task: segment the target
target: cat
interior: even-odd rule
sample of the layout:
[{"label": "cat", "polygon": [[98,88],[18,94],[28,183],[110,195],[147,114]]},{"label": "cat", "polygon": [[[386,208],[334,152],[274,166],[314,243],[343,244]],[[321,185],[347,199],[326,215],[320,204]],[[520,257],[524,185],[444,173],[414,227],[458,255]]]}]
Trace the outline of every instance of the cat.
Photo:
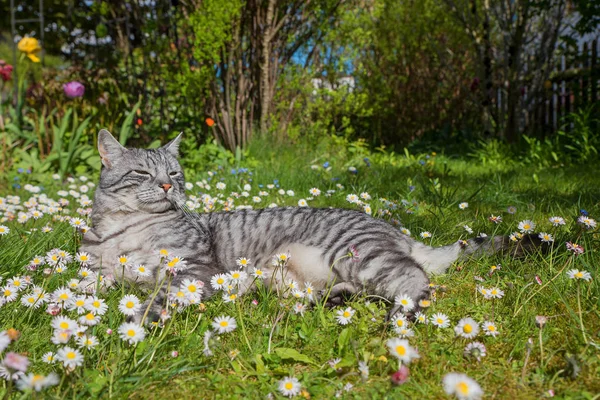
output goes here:
[{"label": "cat", "polygon": [[[171,287],[177,287],[183,279],[196,279],[205,283],[204,294],[210,296],[215,292],[208,283],[213,276],[235,269],[237,258],[246,257],[256,266],[264,268],[269,285],[280,287],[284,284],[282,275],[275,272],[271,260],[277,253],[286,254],[285,278],[300,282],[311,282],[315,291],[327,292],[329,304],[340,304],[346,295],[362,292],[393,301],[396,296],[407,295],[416,303],[430,296],[428,275],[444,273],[455,262],[472,256],[502,252],[520,255],[526,250],[541,245],[536,236],[527,235],[517,243],[513,243],[506,237],[476,238],[437,248],[430,247],[411,238],[384,221],[354,210],[326,208],[293,208],[289,207],[197,214],[185,209],[184,173],[178,161],[178,152],[181,134],[161,148],[149,150],[123,147],[107,130],[101,130],[98,135],[98,148],[102,163],[100,181],[96,189],[91,217],[93,226],[83,237],[81,251],[87,252],[92,259],[91,269],[113,279],[120,278],[152,288],[159,282],[164,282],[165,268],[159,264],[158,249],[167,249],[185,261],[187,267],[172,278]],[[168,287],[164,284],[148,307],[148,322],[156,321],[163,308]],[[118,263],[118,257],[123,254],[143,265],[152,273],[143,279]],[[388,315],[393,315],[401,306],[394,303]],[[133,319],[143,323],[141,313]],[[242,284],[241,292],[251,288]]]}]

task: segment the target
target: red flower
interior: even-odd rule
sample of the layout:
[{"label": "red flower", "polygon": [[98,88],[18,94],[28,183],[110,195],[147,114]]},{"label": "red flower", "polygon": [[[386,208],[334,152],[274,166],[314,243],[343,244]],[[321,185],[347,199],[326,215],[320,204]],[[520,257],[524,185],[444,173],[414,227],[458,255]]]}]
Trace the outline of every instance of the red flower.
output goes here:
[{"label": "red flower", "polygon": [[136,123],[139,127],[140,126],[143,124],[143,120],[140,118],[139,117],[136,121]]},{"label": "red flower", "polygon": [[7,64],[4,60],[0,60],[0,77],[4,82],[11,80],[11,74],[14,66]]}]

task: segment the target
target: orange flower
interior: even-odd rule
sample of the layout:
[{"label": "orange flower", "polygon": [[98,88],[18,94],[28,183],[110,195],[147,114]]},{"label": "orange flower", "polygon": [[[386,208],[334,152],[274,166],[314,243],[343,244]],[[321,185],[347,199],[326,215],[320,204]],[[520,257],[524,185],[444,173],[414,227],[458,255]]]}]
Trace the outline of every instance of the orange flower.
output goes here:
[{"label": "orange flower", "polygon": [[208,126],[211,127],[215,125],[215,121],[211,118],[209,116],[205,121]]}]

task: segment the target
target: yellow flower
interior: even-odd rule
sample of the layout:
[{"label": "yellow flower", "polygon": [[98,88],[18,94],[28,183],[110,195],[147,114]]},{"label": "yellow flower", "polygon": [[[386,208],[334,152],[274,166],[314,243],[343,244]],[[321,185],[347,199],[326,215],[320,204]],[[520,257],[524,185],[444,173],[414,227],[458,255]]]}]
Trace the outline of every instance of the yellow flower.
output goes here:
[{"label": "yellow flower", "polygon": [[20,40],[18,44],[18,48],[21,52],[25,53],[30,60],[35,63],[40,62],[39,56],[38,58],[36,54],[42,50],[38,40],[34,38],[29,37],[25,37]]}]

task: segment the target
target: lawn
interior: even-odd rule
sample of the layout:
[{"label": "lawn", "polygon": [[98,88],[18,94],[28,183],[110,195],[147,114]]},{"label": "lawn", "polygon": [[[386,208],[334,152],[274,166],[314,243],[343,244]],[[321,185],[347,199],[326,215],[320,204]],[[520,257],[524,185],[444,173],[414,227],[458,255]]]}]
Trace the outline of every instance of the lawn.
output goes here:
[{"label": "lawn", "polygon": [[[108,310],[86,329],[74,327],[71,336],[56,336],[50,311],[77,321],[91,311],[74,306],[62,309],[50,305],[57,289],[71,287],[74,299],[82,273],[76,258],[81,238],[77,217],[86,222],[97,176],[75,177],[65,181],[21,172],[0,183],[0,214],[5,231],[0,237],[0,276],[4,294],[0,304],[0,329],[13,338],[4,353],[16,352],[29,358],[27,373],[56,374],[56,383],[37,396],[48,398],[282,398],[279,383],[286,377],[297,378],[303,398],[446,398],[442,379],[450,372],[464,373],[481,385],[485,398],[597,398],[600,391],[600,288],[597,275],[599,234],[594,220],[600,213],[600,172],[593,166],[544,168],[510,160],[484,164],[470,157],[452,158],[442,154],[400,155],[356,149],[340,151],[337,147],[271,146],[257,142],[242,165],[186,169],[190,206],[200,212],[220,210],[227,206],[296,206],[304,200],[309,207],[341,207],[363,210],[407,230],[416,239],[437,247],[480,235],[509,235],[519,232],[520,221],[533,221],[535,233],[548,233],[554,241],[548,254],[533,253],[522,259],[493,255],[454,265],[445,276],[432,276],[432,304],[423,310],[425,323],[407,320],[408,333],[385,321],[387,304],[372,298],[352,298],[344,306],[330,309],[318,304],[296,314],[297,304],[308,300],[290,295],[279,296],[257,281],[258,290],[228,303],[218,295],[178,310],[163,325],[145,330],[145,338],[134,345],[122,340],[119,328],[126,318],[118,307],[123,296],[133,294],[143,301],[149,295],[134,287],[120,285],[96,295],[108,304]],[[409,378],[398,380],[399,361],[389,352],[386,341],[404,334],[420,357],[408,364]],[[479,326],[478,336],[469,339],[456,334],[455,327],[468,316]],[[213,333],[213,320],[220,316],[235,317],[237,327],[229,333]],[[77,367],[66,368],[67,358],[55,356],[53,362],[47,362],[49,352],[56,354],[66,347],[77,350]],[[40,264],[32,260],[54,254],[53,249],[63,250],[64,265]],[[3,379],[0,392],[16,398],[28,397]],[[349,307],[355,312],[346,326],[337,321],[338,312]],[[465,347],[474,341],[482,344],[486,352],[465,354]],[[430,320],[438,312],[449,319],[448,327],[439,327]],[[591,274],[591,280],[570,277],[572,269]],[[566,242],[583,246],[582,255],[569,250]],[[42,299],[28,304],[27,297],[38,289]],[[482,288],[496,289],[497,297],[482,295]],[[550,217],[563,217],[564,225],[551,222]],[[353,193],[360,201],[347,201]],[[497,331],[488,330],[491,322]]]}]

